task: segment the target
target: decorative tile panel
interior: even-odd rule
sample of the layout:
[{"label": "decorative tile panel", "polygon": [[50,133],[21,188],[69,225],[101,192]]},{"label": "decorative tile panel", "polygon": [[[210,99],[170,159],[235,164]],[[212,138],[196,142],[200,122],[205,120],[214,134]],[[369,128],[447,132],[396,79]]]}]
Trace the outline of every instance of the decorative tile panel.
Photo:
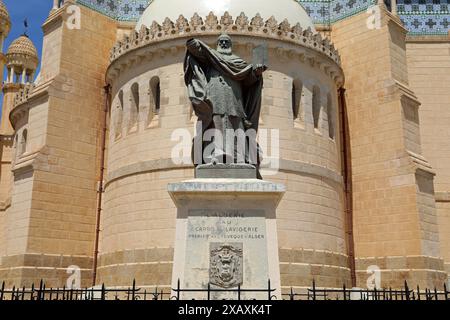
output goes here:
[{"label": "decorative tile panel", "polygon": [[[397,10],[400,18],[408,30],[410,35],[444,35],[448,34],[450,27],[450,0],[397,0]],[[298,0],[308,13],[316,24],[330,24],[366,10],[370,6],[377,3],[377,0]],[[391,0],[385,0],[386,5],[390,10],[391,4]]]},{"label": "decorative tile panel", "polygon": [[99,12],[117,20],[122,21],[137,21],[152,0],[77,0],[77,2]]},{"label": "decorative tile panel", "polygon": [[[450,0],[397,0],[397,4],[398,14],[411,35],[447,35],[450,28]],[[312,19],[315,24],[328,25],[366,10],[372,5],[377,3],[377,0],[291,0],[297,1],[303,6]],[[137,21],[147,7],[153,0],[78,0],[77,2],[117,20],[122,21]],[[390,8],[391,0],[385,0],[386,5]]]},{"label": "decorative tile panel", "polygon": [[450,29],[450,0],[397,0],[398,14],[411,35],[447,35]]},{"label": "decorative tile panel", "polygon": [[361,12],[367,10],[367,8],[377,2],[376,0],[297,0],[305,9],[316,24],[330,24]]}]

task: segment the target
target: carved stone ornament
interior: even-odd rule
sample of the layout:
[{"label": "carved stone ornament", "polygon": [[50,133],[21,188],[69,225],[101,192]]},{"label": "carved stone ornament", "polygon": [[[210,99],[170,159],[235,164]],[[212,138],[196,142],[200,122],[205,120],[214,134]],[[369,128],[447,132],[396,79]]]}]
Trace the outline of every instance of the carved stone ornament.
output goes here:
[{"label": "carved stone ornament", "polygon": [[[339,54],[331,42],[310,28],[304,29],[298,23],[293,26],[286,19],[279,23],[273,16],[265,21],[258,13],[251,18],[242,13],[234,19],[227,11],[219,18],[211,12],[203,19],[197,12],[190,18],[181,16],[174,22],[167,18],[163,21],[161,25],[154,21],[151,25],[141,27],[138,34],[133,34],[126,36],[115,44],[110,53],[110,61],[114,62],[131,51],[138,49],[155,45],[165,40],[200,37],[219,34],[225,32],[232,36],[235,35],[257,37],[267,40],[271,39],[280,40],[297,45],[295,49],[286,49],[298,51],[301,56],[305,56],[305,49],[309,51],[315,51],[314,56],[321,61],[320,64],[327,64],[327,74],[336,82],[337,86],[341,86],[344,80],[340,66],[340,59]],[[111,78],[115,77],[131,64],[121,61],[109,70]],[[151,54],[145,54],[148,58]]]},{"label": "carved stone ornament", "polygon": [[225,288],[235,287],[243,283],[243,243],[210,243],[210,284]]}]

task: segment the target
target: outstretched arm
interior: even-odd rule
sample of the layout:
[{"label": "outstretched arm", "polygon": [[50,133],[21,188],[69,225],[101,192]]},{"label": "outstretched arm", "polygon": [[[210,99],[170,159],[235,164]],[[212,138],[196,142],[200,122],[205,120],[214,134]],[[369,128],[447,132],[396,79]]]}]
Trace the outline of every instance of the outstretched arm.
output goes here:
[{"label": "outstretched arm", "polygon": [[203,60],[206,58],[205,53],[201,44],[199,40],[192,38],[186,42],[187,51],[195,57],[201,60]]},{"label": "outstretched arm", "polygon": [[245,79],[244,84],[248,86],[249,86],[257,82],[261,77],[264,71],[267,70],[267,66],[261,64],[260,64],[253,65],[252,70],[252,71],[249,76]]},{"label": "outstretched arm", "polygon": [[263,72],[265,72],[267,70],[267,66],[262,64],[257,64],[255,65],[254,66],[253,71],[254,73],[257,77],[262,76]]}]

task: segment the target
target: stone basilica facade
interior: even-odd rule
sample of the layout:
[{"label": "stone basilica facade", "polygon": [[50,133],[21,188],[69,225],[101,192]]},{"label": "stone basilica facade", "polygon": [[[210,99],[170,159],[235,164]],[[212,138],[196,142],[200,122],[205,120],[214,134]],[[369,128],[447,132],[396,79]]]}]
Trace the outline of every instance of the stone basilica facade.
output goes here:
[{"label": "stone basilica facade", "polygon": [[[319,287],[364,286],[374,265],[380,270],[381,287],[401,287],[406,279],[410,286],[442,287],[450,273],[450,62],[449,6],[443,1],[378,1],[210,0],[130,0],[110,1],[88,0],[57,1],[42,26],[44,33],[42,56],[38,57],[35,47],[25,35],[18,38],[0,56],[1,71],[6,67],[0,137],[0,278],[9,286],[28,286],[44,278],[48,286],[64,286],[69,265],[81,267],[82,286],[104,283],[109,286],[128,286],[135,279],[138,286],[171,287],[177,209],[167,191],[167,184],[193,178],[193,165],[176,163],[172,159],[174,129],[184,128],[193,133],[196,119],[185,90],[183,63],[186,39],[195,37],[213,46],[220,33],[230,34],[234,51],[249,62],[254,48],[264,42],[268,47],[269,68],[264,74],[260,128],[279,129],[279,172],[263,178],[287,186],[277,210],[278,247],[282,288],[311,286],[313,278]],[[0,0],[0,43],[8,36],[11,25],[7,9]],[[74,19],[79,19],[79,28],[73,26]],[[40,74],[34,74],[40,62]]]}]

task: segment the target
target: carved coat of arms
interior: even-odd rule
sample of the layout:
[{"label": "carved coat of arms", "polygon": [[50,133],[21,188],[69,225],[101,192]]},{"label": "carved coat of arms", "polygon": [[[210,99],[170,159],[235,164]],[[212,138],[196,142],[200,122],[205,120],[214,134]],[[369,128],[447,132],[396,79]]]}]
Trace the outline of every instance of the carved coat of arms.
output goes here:
[{"label": "carved coat of arms", "polygon": [[243,280],[243,247],[242,243],[210,243],[210,283],[223,288],[230,288],[242,284]]}]

